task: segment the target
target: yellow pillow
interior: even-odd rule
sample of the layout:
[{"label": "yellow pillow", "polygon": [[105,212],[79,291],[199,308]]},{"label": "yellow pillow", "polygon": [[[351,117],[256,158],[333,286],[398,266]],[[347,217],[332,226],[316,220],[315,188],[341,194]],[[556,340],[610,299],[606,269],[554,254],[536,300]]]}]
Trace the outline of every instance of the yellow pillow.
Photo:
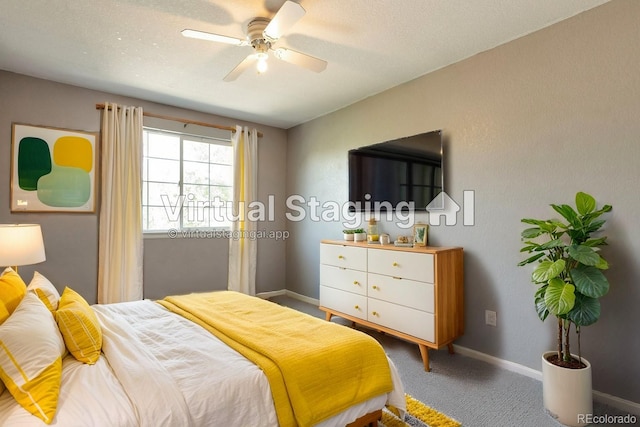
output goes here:
[{"label": "yellow pillow", "polygon": [[[0,324],[1,326],[4,322],[9,316],[9,314],[3,302],[0,299]],[[4,392],[5,388],[4,384],[0,378],[0,395]]]},{"label": "yellow pillow", "polygon": [[32,279],[26,290],[34,292],[51,312],[55,312],[57,310],[60,298],[60,294],[52,283],[48,279],[38,272],[35,271]]},{"label": "yellow pillow", "polygon": [[87,364],[95,364],[100,356],[102,344],[102,332],[97,318],[93,310],[83,297],[68,287],[66,287],[61,297],[55,317],[67,348],[76,359]]},{"label": "yellow pillow", "polygon": [[[4,322],[9,316],[9,314],[3,302],[1,300],[0,302],[0,324],[1,326]],[[0,378],[0,395],[4,392],[5,388],[4,384]]]},{"label": "yellow pillow", "polygon": [[16,308],[26,293],[26,285],[20,276],[11,268],[8,266],[0,277],[0,299],[4,304],[9,314],[11,314]]},{"label": "yellow pillow", "polygon": [[10,315],[4,303],[0,300],[0,326],[6,320],[8,319]]},{"label": "yellow pillow", "polygon": [[34,293],[27,293],[12,315],[0,327],[0,377],[17,402],[30,413],[50,424],[54,418],[57,408],[62,368],[62,356],[65,351],[64,343],[52,315]]}]

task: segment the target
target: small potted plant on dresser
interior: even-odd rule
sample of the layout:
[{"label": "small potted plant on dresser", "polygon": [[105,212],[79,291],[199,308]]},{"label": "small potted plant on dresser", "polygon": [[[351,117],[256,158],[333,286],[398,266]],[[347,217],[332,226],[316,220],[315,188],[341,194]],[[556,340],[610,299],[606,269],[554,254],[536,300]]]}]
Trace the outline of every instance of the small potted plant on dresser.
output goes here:
[{"label": "small potted plant on dresser", "polygon": [[[550,206],[564,219],[539,220],[526,218],[521,221],[532,226],[521,233],[524,244],[521,251],[532,255],[517,265],[522,266],[538,262],[530,278],[538,287],[533,300],[539,317],[543,322],[551,313],[557,320],[557,349],[542,354],[543,394],[544,407],[552,416],[565,425],[576,426],[586,425],[586,414],[592,414],[591,364],[581,356],[580,341],[581,328],[595,323],[600,317],[600,298],[608,292],[610,284],[602,272],[608,268],[608,262],[599,254],[599,247],[607,244],[604,236],[590,237],[604,226],[605,220],[598,218],[613,208],[608,204],[598,210],[594,197],[579,191],[575,198],[575,209],[567,204]],[[573,328],[576,334],[577,354],[572,353],[569,339]]]},{"label": "small potted plant on dresser", "polygon": [[366,239],[366,233],[363,228],[359,228],[354,230],[354,241],[359,242],[365,241]]},{"label": "small potted plant on dresser", "polygon": [[346,241],[353,241],[354,239],[354,231],[356,230],[350,229],[344,229],[343,232],[343,239]]}]

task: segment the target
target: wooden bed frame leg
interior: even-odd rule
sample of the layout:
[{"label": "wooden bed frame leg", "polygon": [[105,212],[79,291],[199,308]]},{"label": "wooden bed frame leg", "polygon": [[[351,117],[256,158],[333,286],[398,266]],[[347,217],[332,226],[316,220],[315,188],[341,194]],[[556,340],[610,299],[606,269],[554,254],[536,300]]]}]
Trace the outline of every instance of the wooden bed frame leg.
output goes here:
[{"label": "wooden bed frame leg", "polygon": [[382,417],[382,411],[381,409],[365,415],[359,418],[353,422],[348,424],[346,427],[376,427],[379,421]]},{"label": "wooden bed frame leg", "polygon": [[423,362],[425,371],[428,372],[430,371],[429,361],[428,350],[427,346],[426,346],[422,344],[418,344]]}]

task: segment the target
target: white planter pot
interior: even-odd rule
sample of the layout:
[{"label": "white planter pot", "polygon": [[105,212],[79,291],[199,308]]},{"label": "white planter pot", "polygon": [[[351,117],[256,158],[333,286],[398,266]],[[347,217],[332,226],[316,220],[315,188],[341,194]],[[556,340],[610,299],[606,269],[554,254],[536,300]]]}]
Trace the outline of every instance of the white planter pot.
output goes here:
[{"label": "white planter pot", "polygon": [[345,241],[353,241],[354,239],[354,234],[352,233],[343,233],[343,237]]},{"label": "white planter pot", "polygon": [[557,352],[545,352],[542,356],[543,398],[545,410],[553,417],[563,424],[569,426],[587,426],[587,414],[593,414],[592,383],[591,364],[582,357],[582,361],[587,367],[583,369],[570,369],[557,366],[547,361],[546,357]]},{"label": "white planter pot", "polygon": [[354,233],[354,240],[358,242],[365,241],[366,239],[366,233]]}]

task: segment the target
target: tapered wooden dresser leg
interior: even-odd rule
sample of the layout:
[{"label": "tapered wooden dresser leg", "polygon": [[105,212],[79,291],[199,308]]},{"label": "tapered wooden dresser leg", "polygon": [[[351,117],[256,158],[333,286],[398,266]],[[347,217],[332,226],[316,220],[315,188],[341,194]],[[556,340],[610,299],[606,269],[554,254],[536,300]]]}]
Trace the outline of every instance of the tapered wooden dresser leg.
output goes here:
[{"label": "tapered wooden dresser leg", "polygon": [[428,350],[427,346],[426,346],[422,344],[418,344],[423,362],[425,371],[429,372],[430,370],[429,361]]}]

